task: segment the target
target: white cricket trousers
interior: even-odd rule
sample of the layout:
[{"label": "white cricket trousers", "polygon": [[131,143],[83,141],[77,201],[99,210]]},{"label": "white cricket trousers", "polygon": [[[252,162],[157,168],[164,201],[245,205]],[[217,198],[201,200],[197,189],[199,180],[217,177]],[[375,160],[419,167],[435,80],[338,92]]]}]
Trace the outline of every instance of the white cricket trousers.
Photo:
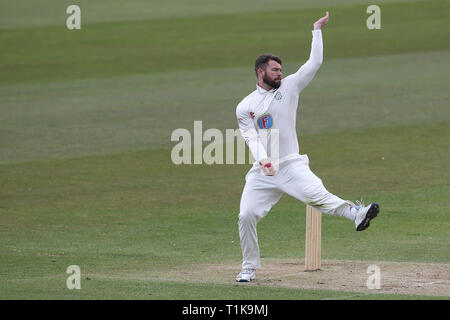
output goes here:
[{"label": "white cricket trousers", "polygon": [[238,222],[240,241],[243,257],[242,268],[260,268],[260,253],[257,234],[257,224],[261,218],[265,217],[273,206],[280,200],[281,196],[285,193],[317,209],[323,213],[338,216],[342,216],[352,220],[356,219],[347,201],[343,200],[327,191],[322,182],[309,168],[309,160],[307,155],[300,155],[300,158],[282,163],[274,176],[266,176],[260,172],[258,166],[252,167],[246,176],[246,183],[241,197],[239,218]]}]

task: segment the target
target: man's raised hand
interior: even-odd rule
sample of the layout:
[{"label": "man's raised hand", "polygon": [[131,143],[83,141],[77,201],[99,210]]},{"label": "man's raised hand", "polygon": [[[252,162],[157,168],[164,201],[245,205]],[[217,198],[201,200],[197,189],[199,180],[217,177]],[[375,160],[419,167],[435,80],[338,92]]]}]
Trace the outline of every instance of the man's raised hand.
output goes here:
[{"label": "man's raised hand", "polygon": [[326,25],[329,19],[329,15],[328,11],[327,11],[325,16],[316,21],[313,25],[315,30],[321,29],[322,27]]}]

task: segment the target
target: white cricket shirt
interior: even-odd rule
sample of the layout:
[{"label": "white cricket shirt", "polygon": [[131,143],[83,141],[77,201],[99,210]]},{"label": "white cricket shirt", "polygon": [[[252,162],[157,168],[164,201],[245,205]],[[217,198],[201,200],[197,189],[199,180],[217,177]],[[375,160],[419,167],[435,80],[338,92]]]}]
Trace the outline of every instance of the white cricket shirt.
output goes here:
[{"label": "white cricket shirt", "polygon": [[296,130],[296,119],[299,97],[300,93],[312,79],[320,67],[323,59],[323,46],[321,29],[312,31],[313,36],[312,40],[310,56],[307,62],[294,74],[288,76],[281,81],[281,86],[277,89],[272,89],[267,91],[256,84],[256,90],[243,99],[238,105],[236,111],[240,132],[247,144],[255,160],[259,163],[262,159],[267,158],[273,163],[278,164],[282,162],[300,157],[299,152],[299,147]]}]

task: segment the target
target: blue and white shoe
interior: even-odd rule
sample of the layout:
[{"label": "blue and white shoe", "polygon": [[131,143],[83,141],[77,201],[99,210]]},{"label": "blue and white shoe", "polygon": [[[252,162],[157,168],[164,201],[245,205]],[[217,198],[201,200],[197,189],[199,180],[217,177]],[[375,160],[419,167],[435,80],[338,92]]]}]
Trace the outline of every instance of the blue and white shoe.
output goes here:
[{"label": "blue and white shoe", "polygon": [[354,208],[356,209],[356,216],[355,221],[356,231],[362,231],[366,229],[370,226],[370,221],[376,217],[378,215],[379,211],[379,205],[376,203],[372,203],[368,206],[364,206],[364,203],[361,199],[361,201],[356,201],[357,204],[356,204]]}]

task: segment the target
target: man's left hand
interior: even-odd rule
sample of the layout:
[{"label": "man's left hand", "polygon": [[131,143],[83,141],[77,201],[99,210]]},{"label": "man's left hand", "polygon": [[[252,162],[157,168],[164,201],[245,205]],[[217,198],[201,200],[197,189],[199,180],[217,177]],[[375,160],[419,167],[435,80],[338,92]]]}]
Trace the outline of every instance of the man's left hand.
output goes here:
[{"label": "man's left hand", "polygon": [[325,16],[316,21],[313,25],[315,30],[321,29],[322,27],[326,25],[329,19],[329,15],[328,11],[327,11]]}]

